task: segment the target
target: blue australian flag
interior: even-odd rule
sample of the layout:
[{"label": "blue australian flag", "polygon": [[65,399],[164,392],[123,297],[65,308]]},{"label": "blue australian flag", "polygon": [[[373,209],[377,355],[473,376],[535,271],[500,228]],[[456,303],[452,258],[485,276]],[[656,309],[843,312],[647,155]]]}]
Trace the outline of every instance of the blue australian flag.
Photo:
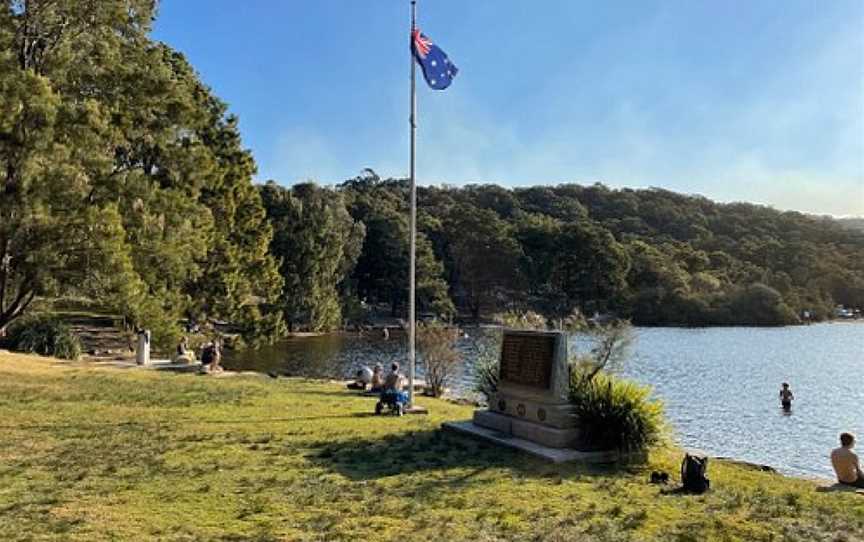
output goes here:
[{"label": "blue australian flag", "polygon": [[432,89],[443,90],[449,87],[458,70],[456,66],[450,61],[445,53],[417,28],[412,32],[412,51],[415,59],[421,66],[425,80]]}]

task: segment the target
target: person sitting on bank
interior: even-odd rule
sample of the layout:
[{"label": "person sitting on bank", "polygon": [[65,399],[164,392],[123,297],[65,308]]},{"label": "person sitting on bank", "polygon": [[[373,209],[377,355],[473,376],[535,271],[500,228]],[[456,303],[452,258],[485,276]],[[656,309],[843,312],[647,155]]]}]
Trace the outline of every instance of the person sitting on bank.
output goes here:
[{"label": "person sitting on bank", "polygon": [[858,457],[852,450],[855,443],[855,437],[851,433],[845,432],[840,435],[840,440],[841,446],[833,450],[831,454],[831,461],[839,483],[860,488],[864,488],[864,472],[862,472]]},{"label": "person sitting on bank", "polygon": [[202,365],[202,372],[209,373],[216,373],[224,371],[220,364],[221,360],[221,349],[219,343],[215,341],[213,341],[204,346],[201,359]]},{"label": "person sitting on bank", "polygon": [[397,392],[402,391],[403,383],[403,378],[399,370],[399,364],[395,362],[391,366],[391,372],[385,377],[383,388],[384,392]]},{"label": "person sitting on bank", "polygon": [[792,401],[794,398],[793,394],[788,383],[784,382],[779,393],[779,396],[781,403],[782,408],[787,411],[791,409]]},{"label": "person sitting on bank", "polygon": [[356,373],[355,378],[355,382],[352,382],[347,385],[348,389],[357,390],[366,390],[367,387],[371,382],[373,378],[373,371],[369,367],[364,365]]},{"label": "person sitting on bank", "polygon": [[383,366],[379,363],[374,367],[371,379],[371,391],[375,392],[379,392],[383,390],[384,386],[384,381]]},{"label": "person sitting on bank", "polygon": [[394,362],[391,366],[391,371],[386,377],[384,381],[384,385],[380,395],[380,400],[376,407],[376,414],[380,414],[382,405],[388,405],[392,408],[396,409],[397,414],[401,416],[409,401],[409,395],[402,390],[403,386],[403,378],[399,370],[399,364]]},{"label": "person sitting on bank", "polygon": [[195,361],[195,355],[193,350],[189,346],[187,337],[183,336],[176,349],[175,363],[185,363],[190,364]]},{"label": "person sitting on bank", "polygon": [[210,364],[210,373],[219,373],[224,370],[221,364],[221,342],[217,339],[213,344],[213,351],[214,353],[213,360]]}]

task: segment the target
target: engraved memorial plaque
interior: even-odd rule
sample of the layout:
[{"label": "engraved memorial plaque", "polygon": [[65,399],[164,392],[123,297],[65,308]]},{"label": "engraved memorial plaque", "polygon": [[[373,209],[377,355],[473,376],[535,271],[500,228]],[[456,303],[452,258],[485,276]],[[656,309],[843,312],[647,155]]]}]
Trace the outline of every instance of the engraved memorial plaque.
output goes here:
[{"label": "engraved memorial plaque", "polygon": [[473,426],[486,431],[492,431],[496,438],[513,438],[507,442],[527,441],[546,448],[565,449],[581,446],[582,431],[579,419],[569,397],[569,384],[570,370],[567,353],[568,347],[566,333],[555,331],[504,330],[501,347],[497,389],[489,395],[489,409],[475,411]]},{"label": "engraved memorial plaque", "polygon": [[500,368],[500,381],[505,382],[544,389],[549,389],[555,349],[556,336],[552,334],[505,332],[503,337]]}]

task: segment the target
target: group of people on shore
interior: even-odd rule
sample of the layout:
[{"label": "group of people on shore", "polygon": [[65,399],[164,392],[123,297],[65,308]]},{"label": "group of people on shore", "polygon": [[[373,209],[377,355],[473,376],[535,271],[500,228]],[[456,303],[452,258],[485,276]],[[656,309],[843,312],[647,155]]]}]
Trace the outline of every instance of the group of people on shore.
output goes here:
[{"label": "group of people on shore", "polygon": [[[200,357],[202,373],[216,373],[224,371],[221,365],[222,354],[221,353],[221,344],[217,339],[203,344]],[[194,351],[189,344],[188,338],[183,336],[176,349],[176,355],[174,359],[175,363],[182,363],[191,364],[196,361],[196,356]]]},{"label": "group of people on shore", "polygon": [[[859,488],[864,488],[864,474],[858,456],[852,450],[856,441],[855,436],[848,432],[844,432],[839,435],[840,446],[831,452],[830,457],[832,465],[839,483]],[[784,382],[781,386],[779,397],[782,409],[787,413],[791,412],[791,408],[794,395],[788,383]]]},{"label": "group of people on shore", "polygon": [[363,366],[356,372],[355,381],[347,385],[348,389],[376,392],[383,392],[388,390],[401,391],[404,385],[404,378],[401,374],[399,364],[395,362],[392,363],[390,372],[385,376],[382,364],[376,364],[372,370],[367,366]]}]

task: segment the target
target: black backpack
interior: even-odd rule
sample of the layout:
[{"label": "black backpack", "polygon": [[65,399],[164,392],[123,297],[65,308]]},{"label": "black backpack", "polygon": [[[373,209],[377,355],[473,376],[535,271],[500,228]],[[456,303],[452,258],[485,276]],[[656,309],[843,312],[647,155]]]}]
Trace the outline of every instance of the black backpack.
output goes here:
[{"label": "black backpack", "polygon": [[681,477],[684,490],[689,492],[698,493],[704,493],[710,486],[710,481],[707,477],[708,457],[704,455],[696,454],[686,453],[682,462],[681,469]]}]

